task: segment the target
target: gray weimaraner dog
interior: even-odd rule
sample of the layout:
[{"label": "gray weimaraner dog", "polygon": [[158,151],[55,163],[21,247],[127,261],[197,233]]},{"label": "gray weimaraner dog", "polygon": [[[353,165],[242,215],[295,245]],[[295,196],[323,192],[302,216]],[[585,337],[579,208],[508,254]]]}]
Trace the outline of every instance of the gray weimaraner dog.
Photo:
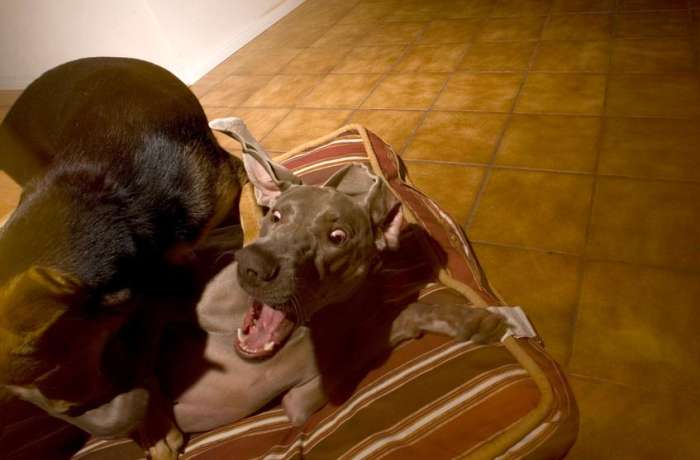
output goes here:
[{"label": "gray weimaraner dog", "polygon": [[235,260],[211,280],[196,308],[199,326],[207,333],[198,347],[184,337],[170,348],[163,380],[170,383],[177,400],[174,410],[177,423],[185,433],[208,430],[250,415],[281,395],[282,405],[292,424],[301,425],[328,400],[343,381],[402,340],[416,337],[423,331],[432,331],[465,340],[487,341],[501,336],[505,326],[503,318],[485,309],[454,305],[432,305],[413,303],[397,311],[382,308],[376,297],[378,286],[373,282],[384,251],[397,249],[402,218],[400,204],[383,181],[361,165],[350,165],[334,175],[322,186],[309,186],[284,167],[271,161],[238,117],[215,120],[210,125],[242,142],[245,168],[255,188],[258,203],[268,209],[258,239],[235,253]]}]

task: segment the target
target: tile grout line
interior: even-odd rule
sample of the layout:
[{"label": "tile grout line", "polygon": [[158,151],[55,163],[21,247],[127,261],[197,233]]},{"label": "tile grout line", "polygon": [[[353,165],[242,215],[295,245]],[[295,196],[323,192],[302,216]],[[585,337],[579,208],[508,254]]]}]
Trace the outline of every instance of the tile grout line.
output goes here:
[{"label": "tile grout line", "polygon": [[[413,39],[410,43],[404,43],[399,46],[403,46],[403,50],[394,63],[388,68],[386,72],[382,73],[379,79],[377,80],[368,93],[358,104],[345,119],[343,124],[348,124],[353,117],[362,107],[366,102],[375,92],[382,83],[392,75],[392,70],[397,67],[407,54],[411,46],[415,44],[423,35],[429,26],[431,21],[428,21]],[[380,46],[392,46],[390,45],[377,45]]]},{"label": "tile grout line", "polygon": [[[394,64],[388,71],[382,74],[378,80],[374,84],[365,98],[359,102],[358,106],[353,109],[346,108],[342,109],[327,107],[321,109],[328,110],[350,110],[350,112],[341,124],[342,125],[348,124],[351,118],[370,96],[376,90],[377,86],[389,76],[391,71],[400,61],[406,54],[410,44],[396,45],[405,47],[404,48]],[[290,113],[296,109],[300,109],[313,110],[313,108],[303,107],[297,107],[296,103],[283,118],[279,120],[271,130],[267,133],[265,137],[261,139],[261,143],[288,117]],[[333,71],[341,62],[337,62],[324,74],[322,74],[321,81],[330,75],[335,73]],[[328,29],[330,30],[341,22],[345,18],[345,14]],[[424,31],[427,28],[429,23],[428,22],[414,39],[414,42]],[[358,5],[362,0],[358,0],[348,13]],[[305,96],[308,96],[316,87],[315,85]],[[356,48],[351,46],[346,55]],[[305,49],[313,48],[311,45]],[[377,46],[388,46],[386,45],[374,45]],[[370,24],[377,24],[377,22],[373,22]]]},{"label": "tile grout line", "polygon": [[[436,71],[426,70],[418,72],[389,72],[393,75],[410,74],[414,73],[435,74],[455,73],[474,74],[520,74],[522,70],[511,70],[493,69],[489,70],[469,69],[458,69],[448,71]],[[240,73],[234,71],[221,80],[234,76],[241,77],[272,77],[280,75],[289,76],[324,76],[329,73],[309,72],[299,72],[287,73],[282,71],[275,73]],[[638,76],[684,75],[689,74],[689,70],[651,71],[637,70],[629,71],[621,70],[613,73],[617,75]],[[540,70],[532,69],[528,73],[537,74],[562,75],[572,74],[595,75],[602,75],[607,72],[584,70]],[[623,38],[615,38],[610,41],[621,42],[670,40],[685,42],[693,39],[689,36],[682,37],[641,38],[637,39]],[[415,45],[421,47],[438,47],[471,44],[471,42],[460,42],[436,44],[423,44],[419,42],[413,42],[406,44],[394,44],[385,46],[398,47]],[[383,75],[387,72],[357,71],[330,71],[335,75]],[[583,43],[602,42],[606,40],[542,40],[537,42],[548,43]],[[485,40],[478,43],[483,44],[505,44],[534,42],[534,40],[518,41],[501,41]],[[339,46],[332,49],[337,50],[342,50],[346,53],[363,48],[378,48],[382,46],[367,46],[349,47]],[[299,54],[313,48],[298,48]],[[277,48],[281,49],[295,49],[293,48]]]},{"label": "tile grout line", "polygon": [[[313,47],[309,45],[301,48],[288,48],[299,50],[296,54],[275,73],[271,74],[236,74],[234,71],[225,75],[216,83],[212,84],[212,88],[207,89],[203,94],[197,97],[201,105],[201,99],[207,95],[214,87],[226,79],[234,75],[249,76],[269,76],[272,78],[279,75],[287,75],[282,73],[285,68],[300,54]],[[243,108],[246,109],[253,108],[260,109],[264,108],[277,109],[285,109],[288,111],[258,140],[261,144],[289,115],[296,107],[294,105],[290,107],[256,107],[241,105],[240,104],[235,107],[231,107],[232,110]],[[243,49],[247,46],[255,42],[256,39],[289,16],[303,5],[303,3],[293,10],[266,29],[238,50],[227,57],[224,62]],[[355,3],[341,17],[331,24],[328,28],[316,41],[338,24],[353,9],[362,1],[360,0],[355,0]],[[270,47],[257,50],[249,50],[253,53],[269,50],[282,49],[288,49],[285,47]],[[322,79],[328,75],[332,69],[332,67],[327,73],[315,74]],[[305,96],[315,89],[318,83],[303,95]],[[260,90],[258,89],[245,100],[247,100]],[[217,106],[213,107],[208,105],[209,108],[221,108]]]},{"label": "tile grout line", "polygon": [[[606,118],[602,117],[600,121],[599,131],[596,146],[596,153],[592,178],[591,193],[588,206],[588,213],[586,219],[582,251],[579,258],[578,276],[576,290],[576,300],[574,304],[574,309],[571,320],[571,333],[569,347],[569,353],[564,364],[565,369],[569,369],[574,352],[574,348],[576,343],[576,328],[579,319],[581,298],[583,291],[585,268],[587,260],[587,250],[591,236],[594,207],[598,190],[599,168],[607,122]],[[618,14],[620,7],[620,0],[616,0],[615,5],[615,14],[612,15],[612,24],[610,37],[611,47],[609,48],[608,65],[606,75],[603,105],[601,112],[604,116],[607,111],[612,71],[613,48],[612,50],[613,41],[616,37],[618,32],[619,22]]]},{"label": "tile grout line", "polygon": [[[582,114],[570,112],[538,112],[518,111],[517,115],[551,116],[581,118],[625,119],[642,120],[663,120],[694,121],[699,119],[700,117],[695,115],[602,115]],[[232,106],[207,104],[202,107],[213,109],[227,108],[264,109],[289,109],[295,107],[287,106],[268,106],[236,105]],[[484,114],[507,115],[509,112],[467,109],[456,109],[440,108],[439,111],[444,112],[461,113]],[[424,112],[432,109],[406,108],[367,108],[359,107],[358,110],[377,111],[387,110],[411,112]],[[320,107],[309,106],[300,108],[319,110],[338,110],[338,108]],[[660,74],[613,74],[616,75],[662,75]],[[407,75],[407,73],[395,73],[391,75]],[[598,72],[595,75],[605,76],[607,74]],[[465,71],[456,71],[452,73],[469,73]],[[483,72],[481,73],[504,73],[506,72]],[[566,74],[577,74],[580,72],[568,72]],[[515,74],[518,72],[507,72],[510,74]],[[364,75],[362,74],[346,74],[349,75]],[[450,72],[441,72],[441,74],[446,74]],[[699,72],[691,72],[689,73],[695,74]],[[540,72],[530,72],[535,74]],[[380,75],[378,74],[368,74],[371,75]],[[686,76],[689,72],[685,72]]]},{"label": "tile grout line", "polygon": [[542,22],[538,35],[538,39],[533,49],[529,58],[527,67],[523,73],[521,82],[515,94],[509,111],[508,111],[499,135],[491,153],[489,161],[485,167],[485,172],[478,190],[470,209],[464,226],[465,233],[469,236],[469,232],[473,223],[483,195],[492,175],[493,167],[497,158],[503,140],[514,116],[515,110],[527,81],[529,73],[533,66],[539,52],[542,36],[545,28],[551,19],[553,5],[553,1],[549,6],[548,11]]},{"label": "tile grout line", "polygon": [[[606,173],[596,173],[593,171],[584,171],[542,168],[505,164],[493,164],[490,169],[501,170],[518,171],[542,173],[577,176],[596,176],[611,179],[628,180],[644,182],[671,183],[693,185],[700,185],[700,179],[669,178],[659,177],[651,177]],[[450,161],[446,160],[418,159],[408,158],[403,160],[408,163],[419,163],[481,168],[486,168],[488,163]]]},{"label": "tile grout line", "polygon": [[526,246],[515,244],[504,243],[486,240],[470,239],[472,243],[481,245],[532,252],[547,255],[554,255],[576,259],[579,259],[584,262],[611,263],[653,270],[658,270],[694,276],[700,276],[700,269],[696,268],[684,268],[676,266],[665,265],[631,261],[620,259],[600,257],[584,256],[571,252],[564,251],[531,246]]},{"label": "tile grout line", "polygon": [[[267,134],[258,141],[264,146],[264,141],[284,122],[294,110],[298,108],[295,102],[289,109],[287,113],[276,122],[267,133]],[[318,38],[314,43],[322,38],[327,33],[340,23],[344,17],[352,11],[362,0],[355,0],[355,2],[344,14],[331,24],[327,31]],[[318,82],[306,92],[302,95],[297,98],[300,100],[309,95],[313,90],[317,88],[319,83],[325,79],[330,74],[337,64],[333,66],[326,72],[321,74],[317,74],[320,78]],[[278,71],[275,75],[285,75],[281,73],[293,59],[305,50],[312,48],[313,42],[312,44],[304,48],[298,53]],[[351,50],[351,49],[347,51],[346,56]]]},{"label": "tile grout line", "polygon": [[[420,129],[425,122],[428,116],[433,110],[437,102],[442,95],[455,74],[459,72],[456,68],[447,74],[447,76],[441,87],[435,96],[432,102],[428,108],[423,109],[423,113],[417,123],[406,138],[402,147],[398,154],[400,156],[404,154],[414,141]],[[458,68],[462,61],[463,61],[473,45],[475,39],[483,24],[489,17],[481,17],[483,18],[474,19],[478,24],[474,31],[468,40],[464,43],[465,47],[459,58],[459,62],[456,67]]]},{"label": "tile grout line", "polygon": [[[614,386],[636,390],[640,390],[658,397],[660,395],[667,394],[672,390],[671,388],[659,389],[659,387],[649,387],[642,385],[631,384],[607,378],[588,375],[577,372],[570,373],[566,372],[567,376],[575,377],[575,378],[587,381],[590,383],[603,383]],[[695,402],[700,402],[700,395],[684,393],[688,398]]]}]

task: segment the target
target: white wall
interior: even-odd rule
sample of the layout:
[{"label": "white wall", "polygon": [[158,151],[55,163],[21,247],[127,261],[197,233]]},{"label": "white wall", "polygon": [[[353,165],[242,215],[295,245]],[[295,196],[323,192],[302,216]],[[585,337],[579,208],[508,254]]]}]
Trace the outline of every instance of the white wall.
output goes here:
[{"label": "white wall", "polygon": [[192,83],[232,53],[304,1],[295,0],[0,0],[0,88],[7,89],[22,88],[46,70],[63,62],[85,56],[127,56],[145,59],[166,67],[188,84]]}]

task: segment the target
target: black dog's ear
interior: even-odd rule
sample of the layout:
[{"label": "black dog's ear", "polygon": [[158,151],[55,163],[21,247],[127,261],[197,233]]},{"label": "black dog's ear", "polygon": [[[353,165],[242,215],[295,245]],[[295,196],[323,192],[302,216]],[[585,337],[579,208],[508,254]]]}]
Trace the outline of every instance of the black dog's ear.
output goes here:
[{"label": "black dog's ear", "polygon": [[357,164],[351,164],[338,171],[325,182],[324,186],[333,188],[349,196],[361,205],[368,211],[373,227],[377,229],[375,242],[379,249],[398,249],[399,235],[403,220],[400,201],[394,195],[384,180],[370,171],[367,167]]},{"label": "black dog's ear", "polygon": [[4,326],[13,325],[10,329],[27,333],[42,328],[41,323],[46,321],[50,322],[67,310],[69,306],[80,304],[87,300],[87,290],[83,285],[70,275],[48,267],[34,266],[18,275],[0,289],[0,323]]},{"label": "black dog's ear", "polygon": [[270,207],[279,195],[293,185],[299,185],[303,182],[288,169],[272,161],[266,152],[249,131],[242,119],[235,117],[213,119],[209,124],[210,128],[224,133],[238,141],[242,145],[244,167],[251,182],[254,186],[257,202],[263,206]]},{"label": "black dog's ear", "polygon": [[39,349],[41,340],[53,325],[57,323],[69,309],[84,305],[88,298],[86,287],[69,275],[47,267],[32,267],[14,278],[0,288],[0,383],[19,383],[49,370],[42,368],[43,363],[33,358],[44,351]]}]

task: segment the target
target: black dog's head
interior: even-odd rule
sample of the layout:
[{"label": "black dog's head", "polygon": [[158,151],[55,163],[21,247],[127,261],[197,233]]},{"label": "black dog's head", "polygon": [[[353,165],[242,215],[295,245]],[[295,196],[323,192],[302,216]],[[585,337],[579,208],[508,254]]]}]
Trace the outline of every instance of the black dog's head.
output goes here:
[{"label": "black dog's head", "polygon": [[245,153],[244,162],[248,175],[255,188],[258,203],[268,210],[263,221],[259,238],[251,244],[237,251],[238,282],[253,300],[238,335],[237,350],[245,356],[259,358],[272,355],[298,325],[307,322],[313,314],[325,306],[345,301],[354,295],[377,266],[380,251],[397,246],[402,217],[399,203],[383,180],[361,165],[349,165],[337,172],[322,186],[302,185],[301,180],[281,165],[273,163],[261,153]]}]

